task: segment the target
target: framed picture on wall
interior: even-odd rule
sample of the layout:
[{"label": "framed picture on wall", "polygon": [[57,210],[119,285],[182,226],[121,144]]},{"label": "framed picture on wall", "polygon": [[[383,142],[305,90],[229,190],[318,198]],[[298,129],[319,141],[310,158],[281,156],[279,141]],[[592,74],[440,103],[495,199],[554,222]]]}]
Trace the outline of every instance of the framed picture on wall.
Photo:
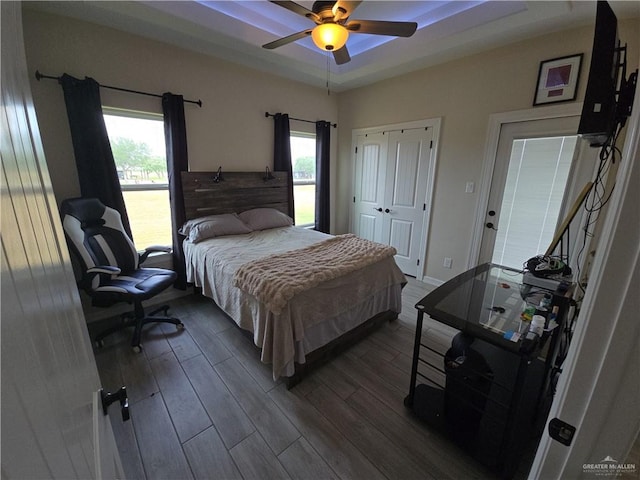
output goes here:
[{"label": "framed picture on wall", "polygon": [[577,93],[577,88],[583,54],[575,54],[577,55],[568,56],[542,61],[539,68],[537,84],[533,105],[534,106],[545,104],[575,100]]}]

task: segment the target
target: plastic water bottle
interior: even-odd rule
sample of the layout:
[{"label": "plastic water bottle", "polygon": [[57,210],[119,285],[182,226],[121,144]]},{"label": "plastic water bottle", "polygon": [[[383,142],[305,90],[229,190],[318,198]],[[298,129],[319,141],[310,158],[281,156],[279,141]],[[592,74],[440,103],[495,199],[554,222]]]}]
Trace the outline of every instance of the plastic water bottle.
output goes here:
[{"label": "plastic water bottle", "polygon": [[544,297],[540,300],[539,305],[540,310],[548,311],[550,310],[552,301],[552,296],[548,293],[544,295]]}]

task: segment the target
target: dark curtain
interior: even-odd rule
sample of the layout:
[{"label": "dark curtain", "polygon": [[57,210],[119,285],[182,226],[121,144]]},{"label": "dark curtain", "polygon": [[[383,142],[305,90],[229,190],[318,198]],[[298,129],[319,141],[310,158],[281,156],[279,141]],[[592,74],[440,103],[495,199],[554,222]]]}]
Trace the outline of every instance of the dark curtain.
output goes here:
[{"label": "dark curtain", "polygon": [[331,123],[324,121],[318,121],[316,124],[316,187],[315,210],[315,229],[325,233],[329,233],[330,227],[330,135]]},{"label": "dark curtain", "polygon": [[120,185],[116,167],[103,116],[99,89],[99,85],[93,78],[78,79],[64,73],[59,81],[63,90],[71,134],[81,192],[81,196],[98,198],[104,205],[114,208],[121,214],[123,224],[126,231],[132,238],[130,225]]},{"label": "dark curtain", "polygon": [[188,164],[186,128],[183,96],[169,93],[164,93],[162,97],[162,105],[163,109],[167,164],[171,213],[172,230],[173,268],[178,277],[174,284],[175,288],[184,290],[187,286],[185,260],[182,245],[183,237],[177,232],[185,221],[185,212],[183,191],[181,177],[181,171],[188,171]]},{"label": "dark curtain", "polygon": [[286,171],[289,181],[288,204],[288,213],[291,218],[295,218],[294,213],[293,178],[291,159],[290,134],[289,118],[287,114],[275,113],[274,118],[274,171]]}]

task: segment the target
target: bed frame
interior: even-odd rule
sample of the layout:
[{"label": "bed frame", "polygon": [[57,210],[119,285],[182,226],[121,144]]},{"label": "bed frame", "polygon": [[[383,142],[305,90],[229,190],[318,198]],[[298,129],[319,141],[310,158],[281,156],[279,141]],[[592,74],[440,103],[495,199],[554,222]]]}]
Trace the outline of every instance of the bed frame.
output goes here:
[{"label": "bed frame", "polygon": [[[219,172],[182,172],[182,181],[186,220],[203,216],[239,212],[254,208],[271,207],[288,214],[288,197],[289,185],[286,172]],[[378,314],[329,343],[307,354],[305,364],[296,364],[294,375],[285,379],[288,390],[300,382],[310,371],[327,362],[343,351],[356,343],[385,322],[396,320],[399,313],[386,311]]]}]

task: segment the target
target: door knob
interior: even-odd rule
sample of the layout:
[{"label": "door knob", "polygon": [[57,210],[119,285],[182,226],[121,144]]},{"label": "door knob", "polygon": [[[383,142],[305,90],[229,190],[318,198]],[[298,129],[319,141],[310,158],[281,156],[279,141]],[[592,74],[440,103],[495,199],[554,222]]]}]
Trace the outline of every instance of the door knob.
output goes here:
[{"label": "door knob", "polygon": [[374,209],[375,210],[379,212],[381,212],[384,210],[380,207],[376,208],[377,207],[373,207]]},{"label": "door knob", "polygon": [[488,222],[485,224],[486,228],[492,229],[497,231],[497,230],[492,222]]},{"label": "door knob", "polygon": [[494,210],[490,210],[488,213],[488,215],[492,217],[493,216],[495,216],[496,212]]},{"label": "door knob", "polygon": [[385,213],[390,213],[391,211],[391,210],[387,208],[383,211],[385,211]]}]

